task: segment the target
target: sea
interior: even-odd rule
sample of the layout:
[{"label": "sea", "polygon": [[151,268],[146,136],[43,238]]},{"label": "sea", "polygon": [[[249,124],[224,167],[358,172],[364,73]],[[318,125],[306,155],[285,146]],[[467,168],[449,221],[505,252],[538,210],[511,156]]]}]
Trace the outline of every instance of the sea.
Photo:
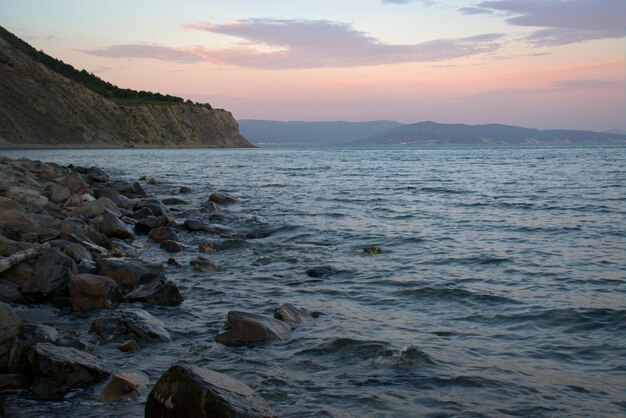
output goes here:
[{"label": "sea", "polygon": [[[166,275],[178,285],[186,300],[177,307],[142,307],[164,322],[172,334],[172,342],[148,346],[135,353],[124,353],[104,344],[100,348],[109,368],[117,372],[142,372],[154,383],[177,360],[231,375],[252,387],[283,417],[626,417],[626,146],[554,145],[503,146],[473,146],[326,147],[322,148],[55,150],[4,150],[3,155],[102,168],[113,177],[134,181],[147,174],[158,183],[145,189],[159,198],[176,194],[180,186],[192,187],[193,194],[181,196],[191,203],[175,212],[180,221],[189,218],[208,219],[209,214],[197,211],[213,191],[236,196],[236,204],[223,206],[216,221],[240,233],[226,238],[181,232],[190,249],[174,256],[186,267],[166,266]],[[285,340],[255,346],[229,347],[213,341],[231,309],[269,315],[282,302],[308,309],[314,314]],[[68,393],[63,400],[41,402],[19,394],[8,399],[14,416],[141,417],[147,393],[115,403],[103,403],[97,386]],[[45,305],[20,308],[23,316],[73,330],[94,343],[87,329],[95,314],[72,318],[66,311]],[[199,255],[197,245],[212,238],[220,250],[207,255],[220,267],[217,271],[195,271],[188,262]],[[151,243],[138,245],[142,258],[162,264],[171,256]],[[327,267],[321,277],[310,277],[308,268]]]}]

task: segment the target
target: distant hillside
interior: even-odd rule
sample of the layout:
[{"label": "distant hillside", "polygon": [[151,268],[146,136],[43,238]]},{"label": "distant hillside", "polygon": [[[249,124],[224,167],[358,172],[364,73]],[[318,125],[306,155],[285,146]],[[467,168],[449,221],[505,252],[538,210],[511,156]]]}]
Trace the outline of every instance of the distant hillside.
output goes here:
[{"label": "distant hillside", "polygon": [[479,125],[449,124],[441,124],[428,121],[398,127],[354,141],[355,144],[488,144],[561,143],[604,143],[615,142],[622,143],[626,142],[626,136],[606,133],[572,130],[541,130],[497,124]]},{"label": "distant hillside", "polygon": [[362,122],[308,122],[298,121],[284,122],[265,120],[239,120],[240,131],[246,138],[254,144],[278,144],[319,145],[340,144],[345,143],[394,128],[403,125],[398,122],[385,120]]},{"label": "distant hillside", "polygon": [[237,123],[229,112],[189,102],[171,96],[118,88],[83,71],[79,71],[35,49],[0,27],[0,146],[160,146],[203,147],[248,147],[252,146],[240,135]]}]

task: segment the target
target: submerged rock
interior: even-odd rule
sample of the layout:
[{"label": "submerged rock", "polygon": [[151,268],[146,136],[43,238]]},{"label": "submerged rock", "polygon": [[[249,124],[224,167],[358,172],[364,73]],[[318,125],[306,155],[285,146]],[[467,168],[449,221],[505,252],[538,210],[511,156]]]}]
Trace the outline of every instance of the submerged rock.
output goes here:
[{"label": "submerged rock", "polygon": [[162,203],[165,205],[171,206],[176,205],[187,205],[190,203],[187,201],[179,198],[173,197],[169,197],[171,198],[166,198],[162,199]]},{"label": "submerged rock", "polygon": [[282,321],[288,324],[292,329],[294,328],[305,320],[311,317],[311,315],[308,310],[296,307],[291,304],[287,303],[281,305],[275,309],[274,314],[274,318]]},{"label": "submerged rock", "polygon": [[161,248],[168,252],[178,252],[183,251],[186,247],[185,245],[178,242],[169,240],[164,240],[166,241],[161,242],[160,247]]},{"label": "submerged rock", "polygon": [[315,278],[325,278],[330,276],[334,274],[336,271],[332,266],[316,266],[318,267],[313,267],[306,270],[306,274],[310,277]]},{"label": "submerged rock", "polygon": [[238,311],[229,311],[225,328],[218,333],[214,340],[227,345],[239,345],[264,342],[274,340],[284,340],[289,335],[291,328],[288,324],[280,320],[257,314]]},{"label": "submerged rock", "polygon": [[151,303],[161,305],[176,305],[182,303],[184,299],[178,288],[173,282],[164,280],[157,280],[143,284],[126,294],[125,299],[131,301],[137,301]]},{"label": "submerged rock", "polygon": [[130,396],[137,396],[145,392],[147,386],[148,380],[146,376],[141,374],[127,373],[121,373],[113,376],[105,385],[101,392],[102,399],[108,402],[114,402]]},{"label": "submerged rock", "polygon": [[96,261],[96,268],[97,274],[110,277],[115,281],[121,289],[133,289],[142,283],[146,283],[156,279],[160,279],[165,277],[162,265],[156,264],[150,264],[138,259],[126,258],[98,258]]},{"label": "submerged rock", "polygon": [[211,202],[218,204],[224,204],[235,203],[236,199],[229,195],[222,193],[215,192],[210,195],[208,200]]},{"label": "submerged rock", "polygon": [[70,300],[72,308],[75,312],[81,312],[99,309],[110,308],[114,302],[120,299],[121,295],[116,283],[113,279],[109,277],[89,274],[79,274],[71,280],[69,286]]},{"label": "submerged rock", "polygon": [[89,330],[101,338],[106,341],[126,339],[130,337],[139,342],[169,342],[171,338],[162,322],[145,311],[138,309],[129,308],[106,313],[93,321]]},{"label": "submerged rock", "polygon": [[47,343],[41,343],[36,345],[29,355],[29,360],[34,377],[32,390],[37,397],[47,399],[56,397],[67,390],[94,383],[111,374],[99,359],[88,353],[69,347],[63,347]]},{"label": "submerged rock", "polygon": [[150,393],[146,402],[145,413],[145,418],[158,418],[162,417],[175,418],[273,418],[278,416],[267,403],[248,386],[226,375],[180,362],[169,368],[160,378]]},{"label": "submerged rock", "polygon": [[184,194],[192,193],[193,191],[194,190],[189,187],[185,186],[181,186],[179,190],[179,193]]},{"label": "submerged rock", "polygon": [[149,237],[154,241],[158,243],[169,240],[170,241],[178,241],[180,240],[174,229],[167,227],[161,227],[153,229],[149,232]]}]

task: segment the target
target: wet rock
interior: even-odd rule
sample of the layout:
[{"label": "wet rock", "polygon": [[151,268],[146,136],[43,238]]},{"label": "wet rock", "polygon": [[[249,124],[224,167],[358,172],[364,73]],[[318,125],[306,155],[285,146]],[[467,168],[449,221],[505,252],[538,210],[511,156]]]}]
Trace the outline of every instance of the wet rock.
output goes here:
[{"label": "wet rock", "polygon": [[286,303],[281,305],[275,309],[274,314],[274,318],[282,321],[288,324],[292,329],[294,328],[305,320],[311,317],[311,315],[306,309],[298,308],[291,304]]},{"label": "wet rock", "polygon": [[139,181],[143,181],[148,184],[153,185],[157,184],[156,183],[156,182],[152,177],[146,176],[145,175],[138,179]]},{"label": "wet rock", "polygon": [[10,374],[0,374],[0,394],[2,394],[15,391],[28,389],[30,385],[30,380],[25,374],[19,374],[14,373]]},{"label": "wet rock", "polygon": [[129,308],[112,312],[108,312],[98,318],[91,324],[90,331],[96,334],[102,339],[106,341],[117,340],[126,340],[130,337],[139,342],[170,342],[170,336],[162,322],[148,313],[140,309],[133,309]]},{"label": "wet rock", "polygon": [[61,252],[56,248],[48,248],[42,254],[37,261],[29,278],[22,289],[22,293],[36,299],[42,299],[67,294],[67,290],[70,280],[77,272],[77,267],[74,261],[69,257]]},{"label": "wet rock", "polygon": [[110,245],[111,249],[109,252],[108,257],[124,258],[139,258],[139,254],[136,247],[128,244],[124,241],[120,239],[112,238]]},{"label": "wet rock", "polygon": [[113,376],[105,385],[101,393],[103,401],[114,402],[130,396],[134,397],[146,392],[148,380],[146,376],[141,374],[127,373],[121,373]]},{"label": "wet rock", "polygon": [[205,229],[208,225],[203,222],[197,220],[191,219],[189,219],[184,221],[184,226],[190,231],[202,231],[204,227]]},{"label": "wet rock", "polygon": [[156,228],[157,219],[158,218],[154,216],[150,216],[143,219],[137,221],[135,225],[135,229],[138,233],[143,234],[148,234],[152,229]]},{"label": "wet rock", "polygon": [[162,242],[161,243],[160,248],[161,248],[168,252],[178,252],[183,251],[186,247],[185,245],[175,241],[167,240]]},{"label": "wet rock", "polygon": [[37,244],[27,242],[15,241],[0,235],[0,256],[6,257],[11,255],[17,252],[25,250],[33,247]]},{"label": "wet rock", "polygon": [[229,195],[221,193],[212,193],[209,197],[209,201],[218,204],[226,204],[235,203],[236,199]]},{"label": "wet rock", "polygon": [[190,265],[197,271],[202,272],[206,271],[206,269],[217,270],[217,265],[212,261],[204,257],[199,256],[195,259],[190,261]]},{"label": "wet rock", "polygon": [[176,205],[187,205],[190,203],[187,201],[179,198],[173,197],[169,198],[162,199],[162,203],[169,206]]},{"label": "wet rock", "polygon": [[86,174],[90,182],[95,183],[104,183],[109,181],[110,179],[108,175],[101,169],[97,167],[91,167]]},{"label": "wet rock", "polygon": [[33,392],[38,398],[48,399],[57,397],[67,390],[94,383],[111,374],[99,359],[92,355],[74,348],[57,346],[49,343],[41,343],[36,345],[30,354],[29,359],[34,376]]},{"label": "wet rock", "polygon": [[191,219],[189,219],[184,222],[185,227],[190,231],[196,232],[200,231],[209,233],[228,236],[233,234],[234,232],[231,228],[218,224],[214,224],[210,225],[200,221]]},{"label": "wet rock", "polygon": [[143,284],[139,286],[125,295],[125,299],[129,301],[135,301],[144,302],[161,305],[176,305],[182,303],[184,299],[176,285],[172,282],[168,280],[156,280],[152,282]]},{"label": "wet rock", "polygon": [[203,242],[205,243],[200,243],[198,247],[199,251],[207,253],[217,251],[218,247],[219,246],[215,243],[211,242]]},{"label": "wet rock", "polygon": [[109,308],[122,297],[115,281],[110,277],[88,274],[79,274],[70,281],[69,288],[71,306],[74,312],[81,312]]},{"label": "wet rock", "polygon": [[80,195],[87,194],[92,190],[89,187],[82,179],[75,175],[67,175],[57,179],[57,183],[61,184],[69,188],[72,193]]},{"label": "wet rock", "polygon": [[133,239],[135,238],[132,232],[129,227],[116,216],[111,213],[105,213],[101,218],[98,223],[98,231],[104,234],[110,238],[129,239]]},{"label": "wet rock", "polygon": [[125,181],[116,181],[112,183],[112,188],[118,192],[120,194],[131,197],[135,195],[136,193],[134,186],[130,183]]},{"label": "wet rock", "polygon": [[119,344],[117,347],[120,351],[125,352],[134,352],[140,349],[140,347],[137,342],[133,339],[129,340]]},{"label": "wet rock", "polygon": [[27,212],[22,209],[8,209],[0,211],[0,233],[7,238],[16,241],[22,241],[33,242],[37,240],[37,234],[39,230],[39,227],[36,221]]},{"label": "wet rock", "polygon": [[313,267],[306,270],[307,277],[308,276],[314,278],[326,278],[336,273],[335,269],[331,266],[316,266],[318,267]]},{"label": "wet rock", "polygon": [[178,267],[182,267],[182,264],[179,262],[174,258],[169,258],[167,262],[168,265],[173,265]]},{"label": "wet rock", "polygon": [[29,263],[30,262],[25,261],[13,266],[8,270],[4,272],[0,273],[0,279],[5,281],[16,286],[20,291],[24,289],[25,285],[32,274],[33,268]]},{"label": "wet rock", "polygon": [[98,199],[93,201],[88,201],[82,202],[79,206],[72,209],[69,213],[73,216],[94,217],[106,214],[110,212],[119,215],[118,207],[114,202],[104,196]]},{"label": "wet rock", "polygon": [[149,208],[155,216],[160,216],[169,212],[166,206],[160,201],[156,199],[143,199],[137,204],[135,209]]},{"label": "wet rock", "polygon": [[275,340],[284,340],[289,335],[291,328],[288,324],[280,320],[257,314],[238,311],[229,311],[225,328],[218,333],[214,340],[227,345],[240,345],[270,341]]},{"label": "wet rock", "polygon": [[150,230],[149,236],[154,242],[160,243],[167,240],[174,241],[178,241],[180,240],[174,229],[167,227],[161,227]]},{"label": "wet rock", "polygon": [[110,277],[116,282],[121,289],[133,289],[142,283],[147,283],[155,279],[160,279],[165,277],[162,265],[156,264],[150,264],[137,259],[125,258],[101,258],[96,259],[96,272],[100,275]]},{"label": "wet rock", "polygon": [[8,189],[6,193],[6,197],[14,200],[20,203],[29,207],[41,207],[47,204],[50,201],[45,197],[38,191],[33,189],[24,188],[24,187],[13,186]]},{"label": "wet rock", "polygon": [[370,246],[363,248],[363,252],[366,254],[371,255],[375,255],[380,254],[384,251],[378,247],[373,246]]},{"label": "wet rock", "polygon": [[248,386],[226,375],[206,369],[179,362],[167,370],[160,378],[148,396],[145,409],[145,418],[152,418],[165,417],[172,418],[272,418],[278,416],[267,403]]},{"label": "wet rock", "polygon": [[143,208],[133,213],[132,218],[138,220],[142,220],[154,216],[154,214],[150,208],[146,207]]},{"label": "wet rock", "polygon": [[18,335],[12,347],[8,371],[12,373],[30,373],[30,367],[28,361],[29,354],[34,346],[39,343],[55,343],[59,341],[59,333],[55,328],[39,323],[34,323],[26,322],[21,324]]},{"label": "wet rock", "polygon": [[221,207],[217,204],[214,202],[208,201],[203,203],[202,203],[200,211],[204,213],[207,212],[213,212],[216,214],[221,211]]},{"label": "wet rock", "polygon": [[19,331],[21,320],[14,311],[8,304],[0,302],[0,372],[7,370],[10,362],[11,350]]},{"label": "wet rock", "polygon": [[92,254],[84,247],[78,243],[68,242],[62,249],[63,253],[67,255],[73,259],[77,264],[93,264],[94,262]]},{"label": "wet rock", "polygon": [[184,194],[188,194],[194,192],[192,191],[194,190],[189,187],[183,186],[179,188],[179,193]]},{"label": "wet rock", "polygon": [[175,219],[169,212],[165,214],[158,217],[155,226],[156,228],[165,227],[172,227],[176,226]]},{"label": "wet rock", "polygon": [[135,195],[140,196],[146,196],[146,193],[140,183],[136,182],[134,182],[132,186],[133,186],[134,191]]}]

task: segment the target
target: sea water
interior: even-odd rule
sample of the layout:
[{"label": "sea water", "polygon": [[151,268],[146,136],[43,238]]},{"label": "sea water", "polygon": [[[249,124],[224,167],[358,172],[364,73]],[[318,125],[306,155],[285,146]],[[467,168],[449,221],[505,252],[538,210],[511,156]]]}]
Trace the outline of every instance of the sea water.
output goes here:
[{"label": "sea water", "polygon": [[[626,148],[617,146],[546,146],[410,147],[385,148],[106,150],[69,150],[1,151],[4,155],[102,168],[114,177],[133,181],[146,174],[158,182],[146,190],[162,198],[186,185],[195,193],[182,196],[191,202],[176,213],[180,220],[209,216],[196,211],[214,190],[236,196],[238,203],[222,207],[219,222],[239,232],[238,238],[217,238],[203,234],[181,233],[191,249],[176,256],[186,268],[166,267],[166,275],[178,284],[186,300],[178,307],[143,306],[170,327],[172,343],[152,345],[130,355],[105,346],[100,349],[111,370],[146,373],[153,384],[172,363],[182,360],[233,376],[255,389],[282,417],[547,416],[622,416],[626,414]],[[227,347],[213,341],[231,309],[271,315],[275,306],[287,302],[314,312],[314,317],[295,329],[287,340],[249,347]],[[116,417],[143,416],[144,395],[114,404],[101,403],[97,387],[70,392],[62,401],[40,402],[21,395],[9,399],[16,416],[47,416]],[[94,315],[71,319],[67,312],[44,306],[21,309],[22,314],[55,326],[73,329],[89,340],[88,327]],[[209,255],[220,270],[200,272],[188,265],[198,255],[197,244],[214,239],[221,249]],[[163,264],[171,255],[148,243],[139,249],[143,258]],[[324,277],[309,277],[307,268],[332,266]],[[363,251],[366,246],[379,248],[378,255]]]}]

